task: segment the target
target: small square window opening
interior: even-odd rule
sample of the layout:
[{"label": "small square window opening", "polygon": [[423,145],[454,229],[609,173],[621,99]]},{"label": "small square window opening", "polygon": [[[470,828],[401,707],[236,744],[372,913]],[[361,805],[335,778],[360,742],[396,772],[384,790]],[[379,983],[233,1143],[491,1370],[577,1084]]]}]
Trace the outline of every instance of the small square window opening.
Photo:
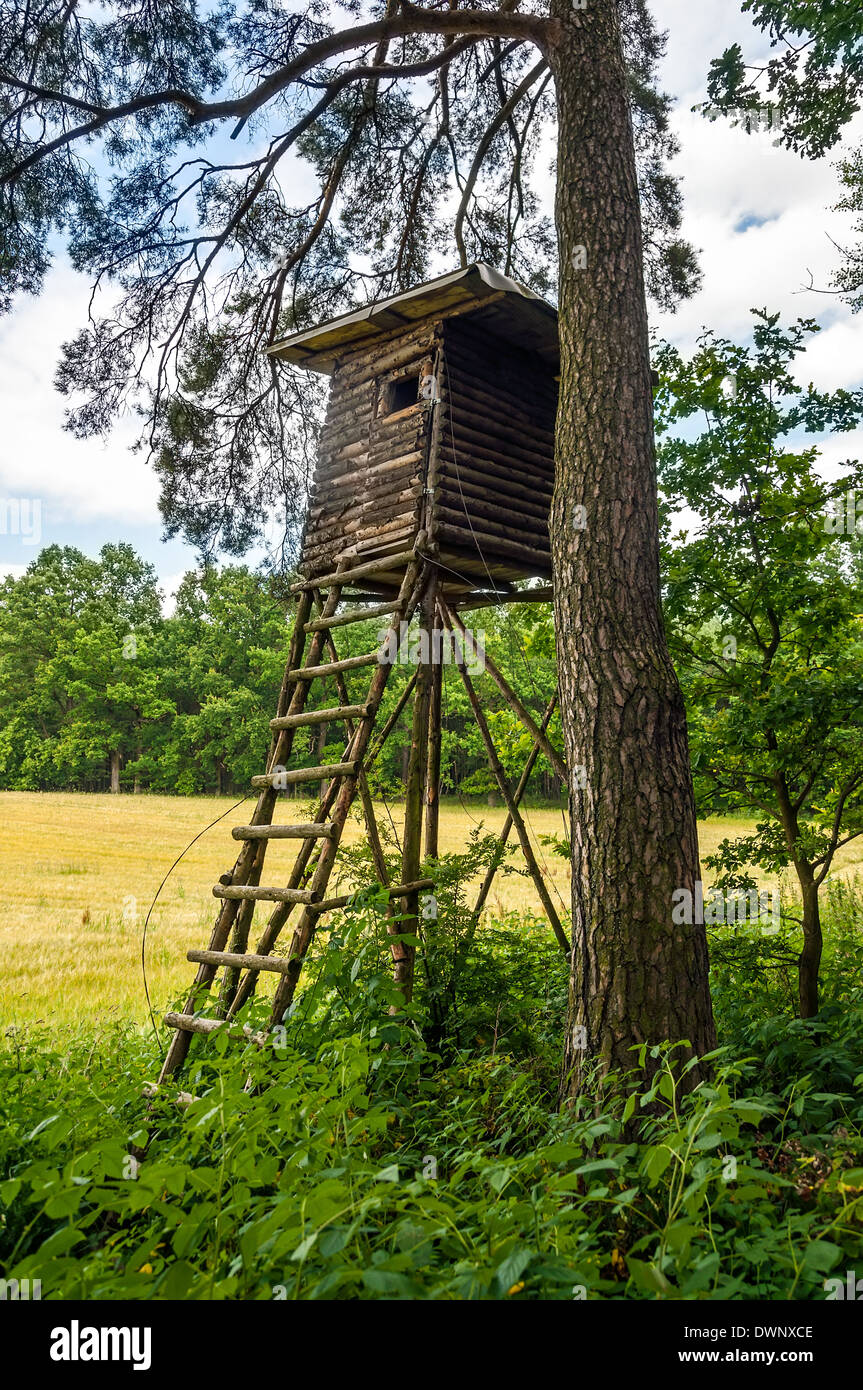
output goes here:
[{"label": "small square window opening", "polygon": [[383,415],[391,415],[406,409],[416,404],[418,400],[419,388],[419,374],[401,377],[387,383],[383,395]]}]

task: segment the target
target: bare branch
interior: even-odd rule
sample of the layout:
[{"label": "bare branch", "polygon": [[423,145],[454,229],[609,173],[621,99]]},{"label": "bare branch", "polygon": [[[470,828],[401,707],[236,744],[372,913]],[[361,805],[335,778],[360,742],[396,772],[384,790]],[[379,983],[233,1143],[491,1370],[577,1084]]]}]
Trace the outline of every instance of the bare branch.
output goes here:
[{"label": "bare branch", "polygon": [[542,57],[529,71],[516,88],[507,102],[497,113],[488,126],[479,144],[464,187],[455,222],[454,234],[462,267],[466,266],[468,262],[464,238],[464,223],[468,207],[482,164],[494,138],[507,122],[522,99],[547,68],[546,58]]}]

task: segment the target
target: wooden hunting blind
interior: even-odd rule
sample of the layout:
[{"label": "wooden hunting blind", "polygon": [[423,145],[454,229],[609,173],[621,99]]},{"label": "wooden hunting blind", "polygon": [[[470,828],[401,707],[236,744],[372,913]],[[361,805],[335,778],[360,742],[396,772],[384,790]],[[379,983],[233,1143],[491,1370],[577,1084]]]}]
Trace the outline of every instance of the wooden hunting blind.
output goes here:
[{"label": "wooden hunting blind", "polygon": [[[556,312],[540,298],[485,265],[475,265],[275,344],[273,355],[331,377],[330,395],[301,552],[300,572],[309,579],[332,568],[334,559],[345,554],[365,559],[404,549],[421,530],[426,534],[426,551],[450,570],[448,589],[470,588],[475,579],[501,581],[550,576],[548,519],[554,476],[554,441],[559,355]],[[392,583],[392,576],[380,573],[379,583]]]},{"label": "wooden hunting blind", "polygon": [[[193,1036],[230,1025],[255,991],[261,971],[277,975],[270,1024],[286,1019],[306,954],[322,918],[347,906],[349,895],[325,896],[353,800],[360,800],[375,872],[391,903],[387,922],[396,979],[407,1001],[412,985],[415,952],[401,938],[421,933],[420,894],[433,891],[438,845],[442,674],[439,643],[419,644],[416,668],[387,720],[377,717],[394,656],[413,618],[422,633],[447,632],[493,774],[508,811],[501,842],[515,829],[546,916],[563,950],[569,946],[519,806],[533,767],[541,753],[564,779],[566,766],[545,733],[557,699],[532,714],[485,652],[482,667],[533,738],[518,784],[508,782],[469,670],[474,648],[459,611],[501,603],[550,600],[549,586],[516,584],[551,577],[548,523],[554,479],[554,439],[559,361],[556,311],[531,292],[483,264],[472,266],[277,342],[270,350],[278,359],[331,376],[329,400],[300,551],[297,609],[266,767],[251,783],[259,794],[250,822],[231,831],[243,849],[212,891],[221,904],[208,949],[187,953],[200,966],[184,1011],[164,1016],[176,1031],[161,1074],[164,1078],[182,1064]],[[411,699],[411,747],[406,787],[400,882],[391,884],[368,781],[376,756]],[[389,619],[383,644],[363,655],[340,658],[336,645],[341,627]],[[343,748],[336,763],[295,767],[303,733],[326,728]],[[299,842],[286,884],[262,885],[265,855],[274,841]],[[321,792],[306,821],[285,823],[275,817],[282,793],[305,785]],[[253,952],[248,945],[258,904],[271,905]],[[274,948],[295,907],[299,913],[286,954]],[[486,875],[472,912],[478,923],[497,864]],[[368,680],[361,693],[349,688],[366,667]],[[222,971],[217,999],[211,986]]]}]

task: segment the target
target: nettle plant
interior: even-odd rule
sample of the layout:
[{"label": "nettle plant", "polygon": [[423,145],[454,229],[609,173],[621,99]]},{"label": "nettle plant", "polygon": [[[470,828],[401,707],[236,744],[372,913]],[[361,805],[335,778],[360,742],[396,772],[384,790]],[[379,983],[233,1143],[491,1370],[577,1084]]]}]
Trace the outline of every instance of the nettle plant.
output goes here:
[{"label": "nettle plant", "polygon": [[[751,344],[738,345],[707,332],[690,360],[666,344],[656,358],[662,382],[657,397],[660,484],[664,511],[665,610],[671,644],[687,700],[692,758],[701,813],[759,813],[756,832],[725,842],[708,862],[725,889],[748,890],[755,886],[752,866],[772,875],[793,869],[802,903],[798,996],[803,1018],[817,1013],[822,940],[818,894],[842,847],[863,831],[863,605],[858,536],[834,521],[848,494],[863,485],[861,464],[848,461],[833,482],[823,477],[812,436],[855,429],[863,415],[863,393],[799,387],[791,368],[819,327],[808,320],[784,328],[776,315],[757,310]],[[674,533],[674,515],[685,509],[696,515],[686,530]]]}]

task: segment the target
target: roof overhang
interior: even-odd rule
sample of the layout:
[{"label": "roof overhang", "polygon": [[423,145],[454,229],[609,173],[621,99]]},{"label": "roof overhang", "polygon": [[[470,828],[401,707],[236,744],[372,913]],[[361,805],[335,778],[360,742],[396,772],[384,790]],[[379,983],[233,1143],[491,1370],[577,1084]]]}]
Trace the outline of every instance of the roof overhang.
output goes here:
[{"label": "roof overhang", "polygon": [[341,356],[399,328],[408,328],[424,320],[443,318],[458,312],[480,311],[490,299],[495,305],[487,326],[494,335],[546,358],[556,373],[559,353],[557,313],[553,306],[517,282],[486,265],[477,263],[328,321],[317,327],[287,336],[266,349],[271,356],[330,375]]}]

